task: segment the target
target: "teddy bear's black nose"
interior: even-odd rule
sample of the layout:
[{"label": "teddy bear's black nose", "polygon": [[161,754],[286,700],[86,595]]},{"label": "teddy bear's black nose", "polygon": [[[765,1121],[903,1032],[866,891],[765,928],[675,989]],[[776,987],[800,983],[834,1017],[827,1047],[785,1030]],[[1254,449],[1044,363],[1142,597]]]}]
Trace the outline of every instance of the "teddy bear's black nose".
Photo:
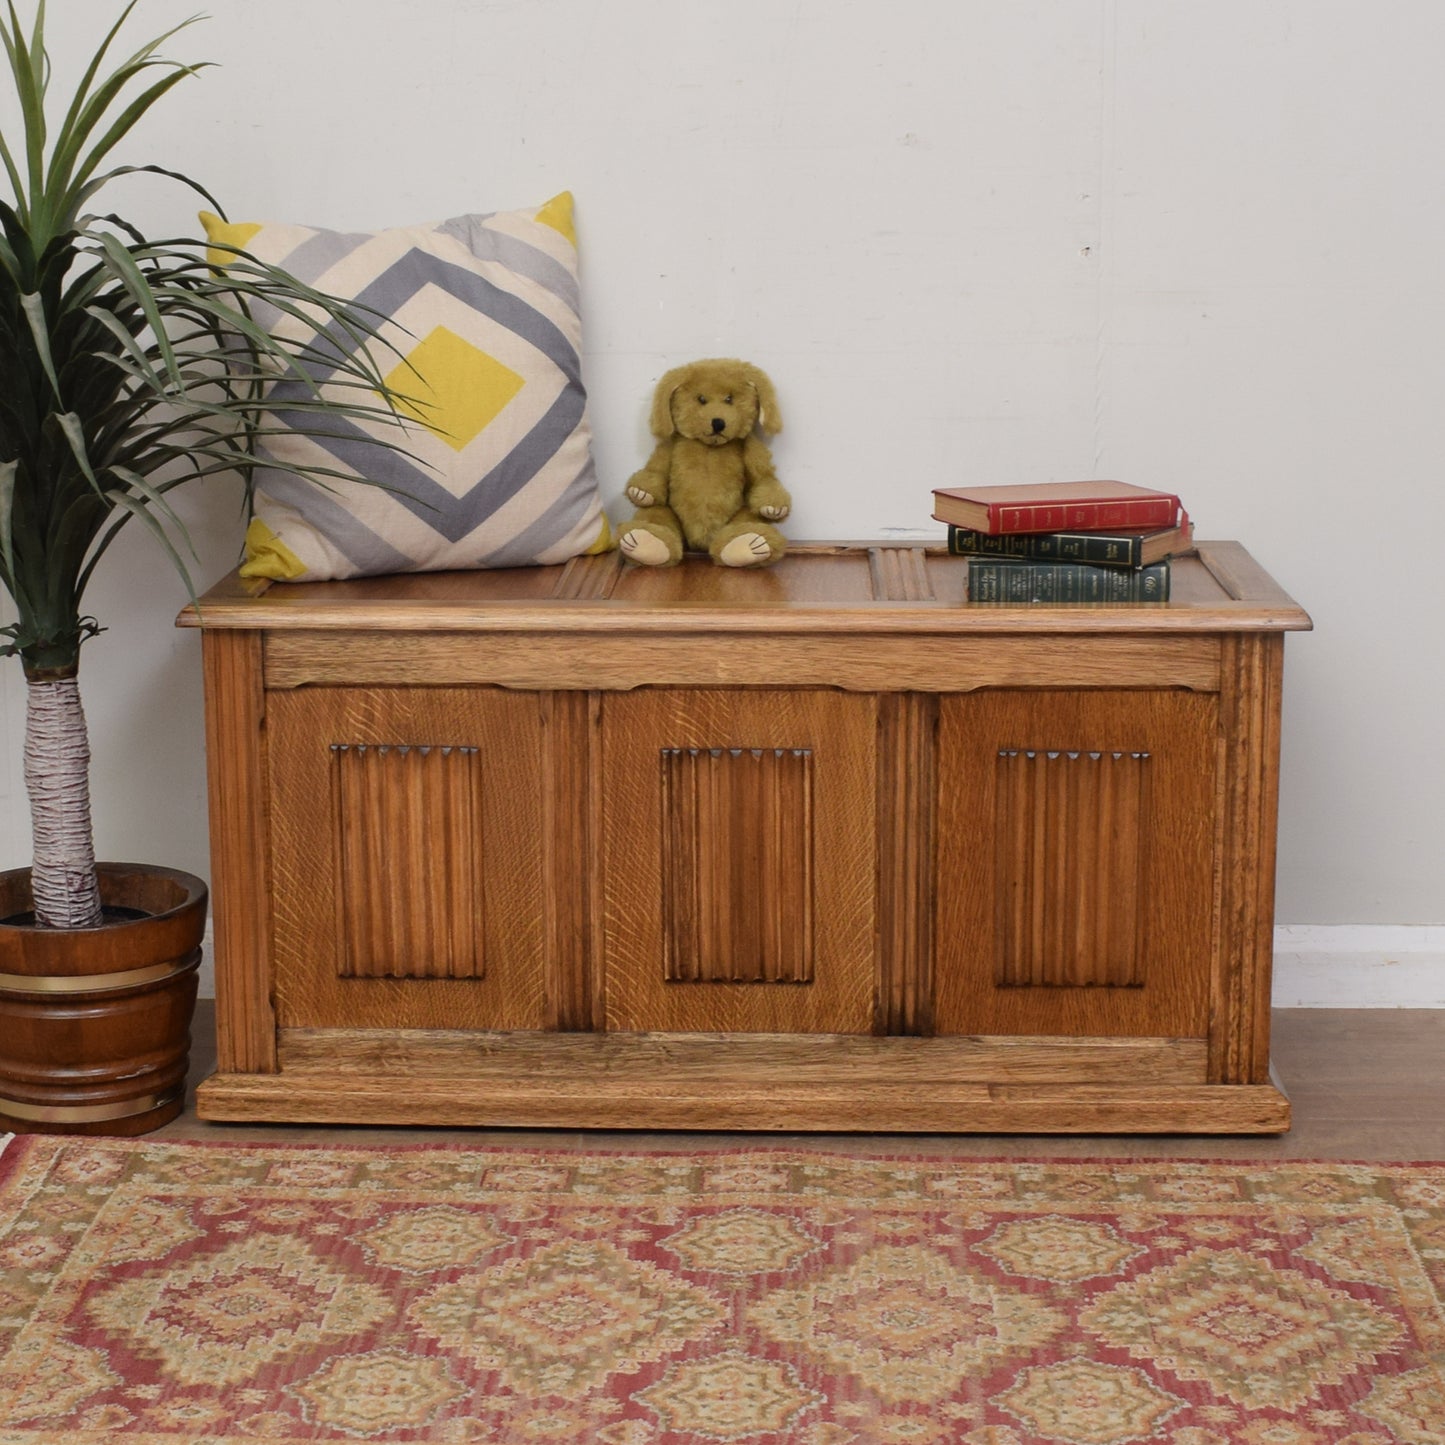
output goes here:
[{"label": "teddy bear's black nose", "polygon": [[711,419],[711,425],[713,433],[721,433],[725,428],[726,423],[724,419],[720,417],[715,417]]}]

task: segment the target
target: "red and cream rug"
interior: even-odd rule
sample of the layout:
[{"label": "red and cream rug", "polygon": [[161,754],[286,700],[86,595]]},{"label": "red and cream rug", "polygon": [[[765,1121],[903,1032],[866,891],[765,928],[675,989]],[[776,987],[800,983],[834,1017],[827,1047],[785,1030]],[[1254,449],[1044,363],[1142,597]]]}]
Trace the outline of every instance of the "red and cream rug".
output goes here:
[{"label": "red and cream rug", "polygon": [[1036,1445],[1441,1445],[1445,1436],[1445,1165],[985,1162],[760,1149],[679,1153],[132,1143],[35,1137],[11,1142],[0,1160],[0,1445],[369,1441],[570,1445]]}]

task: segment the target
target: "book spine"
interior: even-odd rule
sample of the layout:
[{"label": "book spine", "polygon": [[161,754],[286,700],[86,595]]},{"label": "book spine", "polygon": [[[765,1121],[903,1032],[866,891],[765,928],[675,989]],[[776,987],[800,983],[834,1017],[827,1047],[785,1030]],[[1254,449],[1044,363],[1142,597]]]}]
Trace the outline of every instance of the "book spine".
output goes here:
[{"label": "book spine", "polygon": [[968,593],[970,602],[1011,604],[1167,602],[1170,592],[1170,567],[1167,561],[1132,570],[1073,563],[1054,563],[1015,559],[970,559],[968,571]]},{"label": "book spine", "polygon": [[1141,532],[1172,527],[1178,519],[1179,504],[1177,498],[1163,496],[1118,500],[1081,501],[1068,503],[995,504],[989,508],[989,532],[994,533],[1028,533],[1115,529]]},{"label": "book spine", "polygon": [[1071,561],[1103,566],[1137,568],[1142,565],[1142,537],[1138,535],[1122,535],[1099,533],[986,534],[950,524],[948,534],[949,553],[967,556],[999,556],[1035,559],[1045,561]]}]

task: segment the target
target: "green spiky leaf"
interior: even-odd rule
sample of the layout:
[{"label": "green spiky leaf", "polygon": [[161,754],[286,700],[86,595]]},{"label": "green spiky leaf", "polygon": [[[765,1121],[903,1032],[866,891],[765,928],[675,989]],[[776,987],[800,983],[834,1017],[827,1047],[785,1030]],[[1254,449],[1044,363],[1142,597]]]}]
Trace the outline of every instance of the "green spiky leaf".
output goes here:
[{"label": "green spiky leaf", "polygon": [[[0,39],[20,125],[0,138],[0,173],[10,190],[0,196],[0,577],[18,615],[0,630],[0,656],[18,655],[31,682],[73,675],[82,645],[102,629],[81,605],[99,563],[124,526],[138,523],[175,570],[193,603],[197,592],[185,559],[196,551],[168,494],[178,485],[239,474],[249,508],[259,443],[279,428],[271,399],[278,376],[303,381],[307,395],[284,403],[288,427],[325,437],[342,421],[401,421],[396,401],[368,347],[381,342],[374,315],[316,290],[239,249],[219,271],[203,239],[150,240],[126,217],[93,214],[97,197],[118,177],[145,173],[192,190],[218,213],[222,208],[200,183],[160,165],[110,164],[154,105],[204,66],[165,58],[159,49],[185,25],[150,40],[116,65],[109,57],[137,0],[129,0],[95,49],[55,126],[47,116],[50,61],[46,48],[44,0],[35,0],[31,25],[23,27],[15,0],[0,0]],[[312,343],[282,342],[252,319],[262,303],[284,316],[308,319],[347,341],[340,356],[324,335]],[[283,469],[325,487],[340,475],[323,463]],[[57,807],[54,795],[32,795],[38,821]],[[87,917],[44,917],[53,926],[85,926]],[[329,380],[324,396],[308,369],[325,365]],[[71,782],[59,790],[69,802],[85,790]]]},{"label": "green spiky leaf", "polygon": [[[20,617],[6,632],[28,666],[73,667],[77,648],[95,630],[79,625],[82,597],[97,563],[123,525],[140,521],[195,595],[183,556],[195,550],[166,494],[180,483],[239,473],[249,502],[259,443],[275,430],[269,397],[278,376],[301,382],[307,395],[285,402],[288,429],[310,426],[318,438],[335,432],[338,420],[397,423],[396,440],[377,443],[404,451],[404,422],[368,344],[379,342],[376,315],[325,294],[234,246],[219,271],[207,241],[189,237],[152,242],[125,217],[88,214],[97,196],[117,177],[146,173],[193,191],[218,213],[222,208],[203,185],[160,164],[103,165],[156,104],[205,65],[164,57],[161,48],[193,21],[186,21],[126,53],[116,46],[137,1],[129,0],[103,34],[53,126],[47,116],[48,59],[43,0],[24,26],[15,0],[2,0],[0,37],[21,123],[0,145],[10,195],[0,198],[0,469],[0,571]],[[285,317],[325,323],[347,345],[281,341],[253,320],[253,308],[262,304]],[[286,469],[325,487],[342,476],[322,463]],[[324,396],[312,375],[323,364],[330,374]]]}]

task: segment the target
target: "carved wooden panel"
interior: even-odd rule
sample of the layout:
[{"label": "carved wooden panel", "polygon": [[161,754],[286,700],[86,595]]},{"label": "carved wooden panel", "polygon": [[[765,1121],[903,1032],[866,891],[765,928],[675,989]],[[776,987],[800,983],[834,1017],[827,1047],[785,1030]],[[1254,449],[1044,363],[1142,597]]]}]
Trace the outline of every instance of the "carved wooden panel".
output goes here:
[{"label": "carved wooden panel", "polygon": [[332,786],[340,885],[337,897],[340,977],[479,978],[483,973],[481,917],[482,840],[479,753],[475,746],[331,744]]},{"label": "carved wooden panel", "polygon": [[1091,692],[998,690],[939,700],[934,949],[935,1031],[964,1034],[1203,1038],[1208,1034],[1216,913],[1215,815],[1219,773],[1217,696],[1168,690],[1097,690]]},{"label": "carved wooden panel", "polygon": [[554,946],[544,858],[545,790],[551,760],[538,698],[497,689],[326,687],[267,694],[269,773],[266,791],[272,849],[275,1011],[280,1028],[537,1029],[547,1024],[548,955]]},{"label": "carved wooden panel", "polygon": [[664,975],[671,982],[810,983],[813,975],[813,769],[809,748],[665,748],[660,753],[663,848]]},{"label": "carved wooden panel", "polygon": [[607,1028],[620,1031],[800,1033],[870,1033],[875,1009],[877,707],[873,698],[826,690],[646,689],[602,696],[604,985]]},{"label": "carved wooden panel", "polygon": [[997,755],[994,834],[999,860],[997,880],[997,982],[1002,986],[1138,986],[1143,983],[1147,944],[1142,907],[1143,866],[1151,848],[1150,755],[1146,752],[1004,749]]}]

